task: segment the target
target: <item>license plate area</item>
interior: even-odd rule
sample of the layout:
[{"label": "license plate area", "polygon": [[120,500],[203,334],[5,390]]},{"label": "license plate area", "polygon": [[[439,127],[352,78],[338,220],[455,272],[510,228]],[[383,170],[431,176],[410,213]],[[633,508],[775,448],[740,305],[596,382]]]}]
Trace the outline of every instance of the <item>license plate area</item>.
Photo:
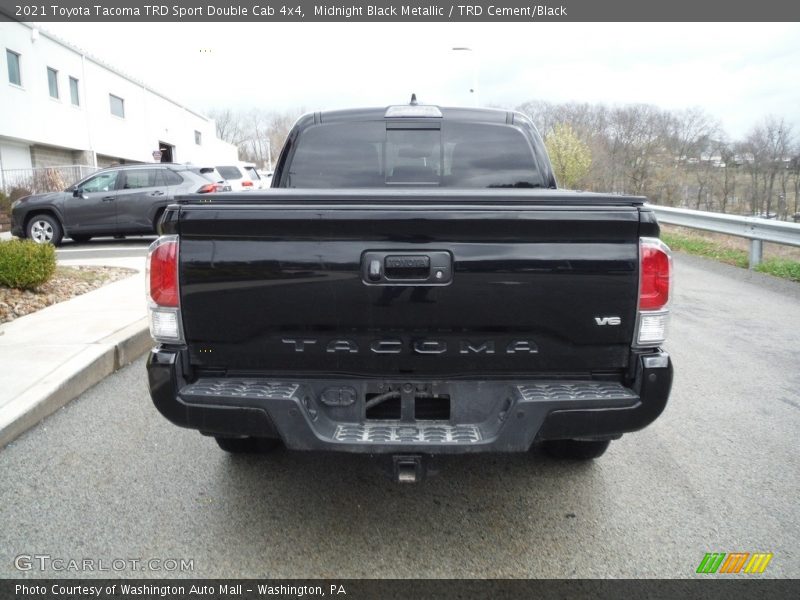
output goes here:
[{"label": "license plate area", "polygon": [[401,397],[400,392],[384,398],[384,394],[373,393],[366,395],[365,410],[365,419],[381,421],[386,420],[400,420],[402,413]]},{"label": "license plate area", "polygon": [[450,399],[449,395],[427,396],[415,396],[414,409],[414,416],[416,421],[450,421]]},{"label": "license plate area", "polygon": [[400,421],[408,423],[414,423],[418,421],[435,421],[448,422],[451,418],[451,397],[449,393],[443,393],[439,385],[412,383],[391,383],[381,385],[377,391],[370,391],[366,393],[364,403],[364,421]]}]

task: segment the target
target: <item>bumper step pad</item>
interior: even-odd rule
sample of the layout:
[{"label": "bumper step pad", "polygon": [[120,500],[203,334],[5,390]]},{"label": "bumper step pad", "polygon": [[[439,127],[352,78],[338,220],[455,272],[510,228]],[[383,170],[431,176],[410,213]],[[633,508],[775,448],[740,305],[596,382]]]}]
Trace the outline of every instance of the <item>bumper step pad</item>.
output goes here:
[{"label": "bumper step pad", "polygon": [[338,425],[334,436],[335,440],[342,442],[384,443],[443,444],[451,443],[458,444],[466,444],[479,442],[481,438],[480,430],[475,425],[458,425],[454,426],[441,424],[394,424],[376,423],[374,424],[350,424]]},{"label": "bumper step pad", "polygon": [[248,399],[289,399],[293,397],[299,388],[299,384],[293,383],[284,383],[259,380],[200,379],[195,383],[188,385],[181,390],[181,395],[188,397],[194,396],[207,397],[228,397]]},{"label": "bumper step pad", "polygon": [[580,382],[546,382],[525,384],[516,386],[523,399],[527,401],[544,401],[549,402],[590,400],[629,400],[637,397],[633,391],[618,383],[610,382]]}]

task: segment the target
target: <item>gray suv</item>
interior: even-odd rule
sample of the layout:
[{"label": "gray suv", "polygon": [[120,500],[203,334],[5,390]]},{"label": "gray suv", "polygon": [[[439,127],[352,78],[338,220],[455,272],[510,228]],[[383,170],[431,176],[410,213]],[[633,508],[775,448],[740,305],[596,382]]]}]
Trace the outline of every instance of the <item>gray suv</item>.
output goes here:
[{"label": "gray suv", "polygon": [[25,197],[12,204],[11,219],[11,233],[18,237],[29,238],[37,242],[59,245],[63,237],[68,237],[77,242],[86,242],[94,236],[109,236],[153,234],[163,211],[176,195],[192,193],[208,193],[221,191],[223,187],[208,178],[197,167],[166,163],[115,166],[101,170],[60,192],[36,194]]}]

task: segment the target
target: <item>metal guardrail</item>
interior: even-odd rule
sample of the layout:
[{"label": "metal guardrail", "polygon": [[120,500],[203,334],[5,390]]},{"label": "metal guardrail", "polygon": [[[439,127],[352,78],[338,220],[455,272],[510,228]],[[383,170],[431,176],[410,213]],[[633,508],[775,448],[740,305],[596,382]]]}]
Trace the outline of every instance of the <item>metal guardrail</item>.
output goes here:
[{"label": "metal guardrail", "polygon": [[796,246],[800,247],[800,224],[796,224],[754,217],[750,217],[652,205],[647,205],[656,215],[659,222],[746,238],[750,240],[749,268],[753,268],[762,262],[762,246],[764,242]]}]

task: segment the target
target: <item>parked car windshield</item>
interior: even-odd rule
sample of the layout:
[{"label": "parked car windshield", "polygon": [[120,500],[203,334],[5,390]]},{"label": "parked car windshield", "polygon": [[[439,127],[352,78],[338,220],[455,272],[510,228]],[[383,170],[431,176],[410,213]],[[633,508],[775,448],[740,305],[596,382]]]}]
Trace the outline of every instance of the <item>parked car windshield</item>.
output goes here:
[{"label": "parked car windshield", "polygon": [[499,124],[456,122],[443,122],[440,129],[410,128],[388,128],[383,121],[326,124],[313,126],[303,131],[297,139],[294,154],[290,159],[286,186],[293,188],[353,188],[403,186],[470,188],[522,188],[541,187],[543,183],[531,146],[524,134],[515,127]]}]

